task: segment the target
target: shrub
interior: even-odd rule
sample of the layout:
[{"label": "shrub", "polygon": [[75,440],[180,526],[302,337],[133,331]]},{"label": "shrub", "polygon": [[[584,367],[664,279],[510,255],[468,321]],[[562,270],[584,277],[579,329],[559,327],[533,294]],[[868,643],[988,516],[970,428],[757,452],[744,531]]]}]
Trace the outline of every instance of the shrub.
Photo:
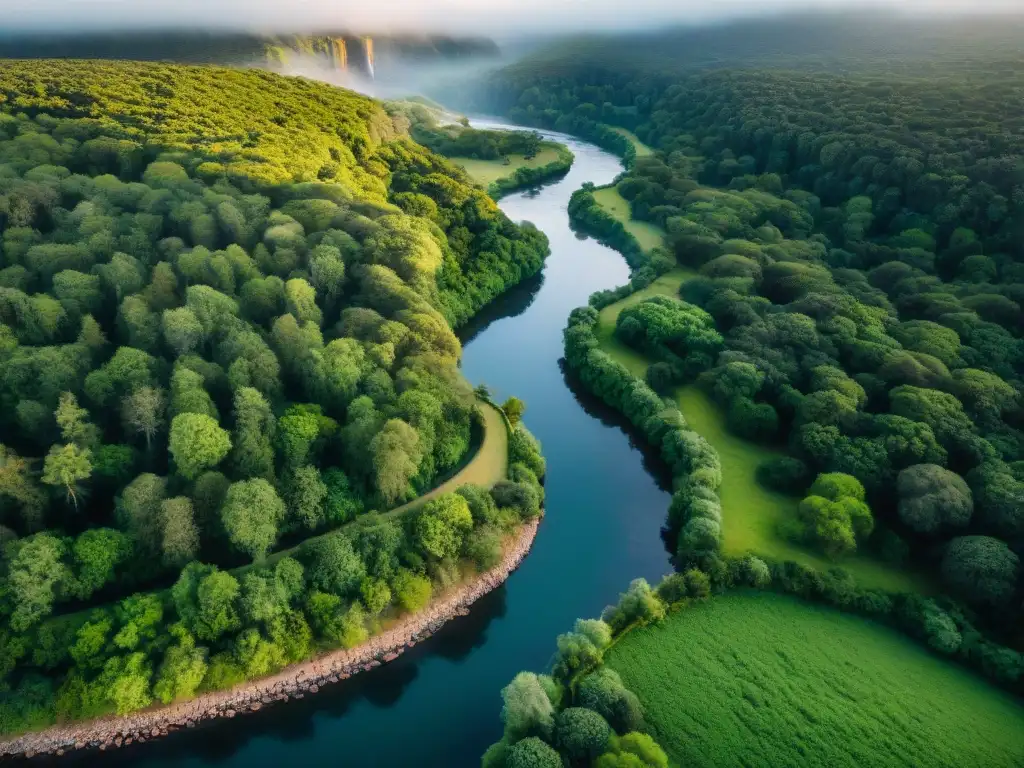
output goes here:
[{"label": "shrub", "polygon": [[571,707],[560,712],[556,719],[555,728],[555,743],[560,751],[574,763],[588,762],[603,752],[606,748],[613,732],[606,720],[599,714],[591,709],[579,707]]},{"label": "shrub", "polygon": [[577,688],[576,701],[579,705],[598,712],[619,734],[643,728],[643,709],[637,696],[624,686],[617,672],[607,667],[602,667],[582,678]]},{"label": "shrub", "polygon": [[528,737],[516,743],[508,750],[505,763],[506,768],[562,768],[562,762],[560,756],[554,749],[537,737]]},{"label": "shrub", "polygon": [[947,548],[942,563],[942,573],[944,581],[967,601],[977,605],[996,607],[1006,605],[1015,593],[1019,568],[1019,557],[1001,540],[985,536],[966,536],[953,539]]},{"label": "shrub", "polygon": [[756,477],[759,483],[770,489],[785,493],[795,494],[802,493],[810,482],[810,470],[804,462],[797,458],[786,456],[778,456],[764,461],[757,468]]}]

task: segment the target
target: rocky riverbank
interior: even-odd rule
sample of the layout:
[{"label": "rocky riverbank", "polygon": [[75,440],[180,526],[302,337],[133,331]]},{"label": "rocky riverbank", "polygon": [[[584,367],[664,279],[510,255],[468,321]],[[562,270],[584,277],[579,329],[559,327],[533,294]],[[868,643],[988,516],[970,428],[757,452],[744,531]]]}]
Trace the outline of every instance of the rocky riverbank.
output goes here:
[{"label": "rocky riverbank", "polygon": [[94,749],[105,751],[148,741],[178,730],[195,727],[201,722],[221,717],[233,718],[276,703],[317,693],[322,686],[339,682],[361,672],[368,671],[395,659],[402,653],[430,636],[453,618],[466,615],[471,604],[502,584],[529,553],[540,521],[531,521],[506,546],[502,561],[495,567],[468,583],[442,596],[420,612],[406,617],[393,627],[356,648],[330,652],[310,661],[291,666],[272,676],[240,685],[230,690],[209,693],[185,702],[139,712],[123,717],[109,717],[81,723],[53,727],[13,738],[0,744],[0,756],[63,755],[73,750]]}]

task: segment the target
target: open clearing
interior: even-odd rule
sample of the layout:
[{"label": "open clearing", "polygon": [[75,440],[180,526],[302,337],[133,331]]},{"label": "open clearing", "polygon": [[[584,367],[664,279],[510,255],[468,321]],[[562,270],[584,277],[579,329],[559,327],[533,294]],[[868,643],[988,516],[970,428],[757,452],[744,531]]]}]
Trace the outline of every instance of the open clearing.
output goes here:
[{"label": "open clearing", "polygon": [[471,177],[473,181],[486,188],[493,182],[513,174],[521,167],[538,168],[560,159],[555,148],[545,145],[536,156],[528,160],[522,155],[508,155],[510,161],[507,165],[502,159],[492,160],[484,160],[462,157],[454,157],[448,158],[454,163],[464,168]]},{"label": "open clearing", "polygon": [[720,596],[670,615],[663,625],[632,630],[605,657],[645,706],[647,725],[677,766],[817,766],[863,768],[983,766],[997,768],[1022,765],[1024,758],[1024,705],[961,667],[935,656],[896,631],[870,621],[783,595],[739,592]]},{"label": "open clearing", "polygon": [[649,250],[663,245],[665,233],[663,229],[652,223],[632,219],[629,203],[619,193],[615,186],[598,188],[594,193],[595,201],[607,212],[624,225],[628,232],[634,236],[644,250]]},{"label": "open clearing", "polygon": [[[770,558],[792,560],[821,570],[840,564],[865,586],[901,591],[930,592],[926,581],[916,574],[907,573],[874,559],[863,556],[848,557],[836,562],[794,544],[778,534],[780,524],[795,515],[798,499],[768,490],[756,481],[756,466],[779,452],[738,437],[727,431],[723,409],[696,385],[675,389],[674,397],[689,425],[715,448],[720,458],[723,480],[719,493],[722,502],[724,551],[728,554],[758,553]],[[677,297],[680,285],[695,273],[678,267],[659,278],[647,288],[601,310],[597,335],[602,348],[634,374],[643,378],[651,361],[641,353],[620,342],[614,335],[616,321],[623,308],[653,295]]]}]

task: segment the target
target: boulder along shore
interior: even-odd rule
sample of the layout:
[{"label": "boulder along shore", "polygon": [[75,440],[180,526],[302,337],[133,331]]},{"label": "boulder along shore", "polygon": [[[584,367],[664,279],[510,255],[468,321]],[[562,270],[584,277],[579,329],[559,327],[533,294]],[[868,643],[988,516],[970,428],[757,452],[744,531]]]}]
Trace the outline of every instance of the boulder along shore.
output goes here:
[{"label": "boulder along shore", "polygon": [[404,617],[394,626],[357,647],[328,652],[314,659],[289,666],[274,675],[241,684],[229,690],[210,692],[182,702],[141,711],[125,716],[110,716],[94,720],[57,726],[15,737],[0,743],[0,756],[63,755],[74,750],[95,749],[103,751],[145,742],[217,718],[231,718],[259,710],[268,705],[317,693],[322,686],[336,683],[394,660],[405,651],[429,637],[450,620],[467,614],[472,603],[500,586],[519,565],[531,549],[539,524],[539,519],[528,522],[506,546],[500,563],[471,581],[441,596],[421,611]]}]

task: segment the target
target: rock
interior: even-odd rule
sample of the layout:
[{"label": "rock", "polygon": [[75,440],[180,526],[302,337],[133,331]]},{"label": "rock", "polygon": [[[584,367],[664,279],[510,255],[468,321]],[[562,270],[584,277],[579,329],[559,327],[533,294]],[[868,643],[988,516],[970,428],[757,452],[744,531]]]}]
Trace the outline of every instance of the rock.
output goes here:
[{"label": "rock", "polygon": [[316,693],[320,690],[319,689],[318,685],[314,684],[309,687],[309,691],[312,693]]},{"label": "rock", "polygon": [[253,703],[250,707],[251,712],[252,711],[258,711],[262,708],[262,704],[258,703]]},{"label": "rock", "polygon": [[229,718],[233,718],[236,714],[235,710],[231,709],[228,709],[225,713],[225,715]]}]

